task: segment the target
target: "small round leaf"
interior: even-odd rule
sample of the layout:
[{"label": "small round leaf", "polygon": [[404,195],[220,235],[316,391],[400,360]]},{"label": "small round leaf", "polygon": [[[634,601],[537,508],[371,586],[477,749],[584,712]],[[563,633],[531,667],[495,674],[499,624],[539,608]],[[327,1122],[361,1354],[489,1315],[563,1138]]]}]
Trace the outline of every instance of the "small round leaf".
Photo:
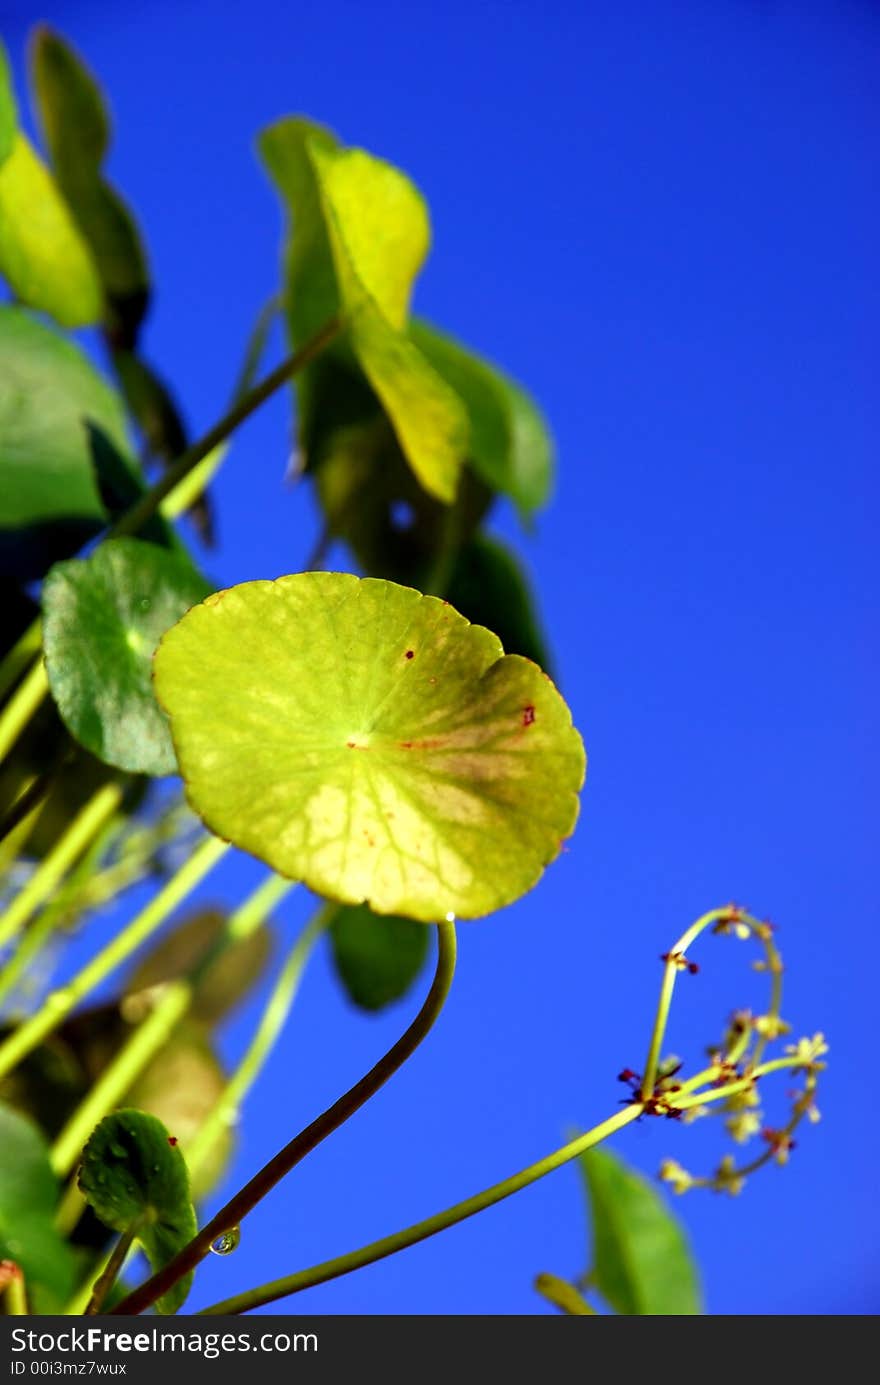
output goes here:
[{"label": "small round leaf", "polygon": [[213,831],[327,897],[425,921],[483,915],[517,899],[534,885],[574,827],[585,763],[583,746],[563,699],[537,666],[520,656],[505,656],[496,635],[470,624],[447,603],[390,582],[335,573],[305,573],[236,587],[216,594],[188,613],[163,639],[155,659],[156,694],[170,716],[173,739],[191,803]]},{"label": "small round leaf", "polygon": [[340,908],[333,920],[330,932],[334,964],[340,980],[353,1003],[366,1011],[378,1011],[405,995],[422,970],[428,952],[429,932],[419,923],[408,918],[376,915],[365,905]]},{"label": "small round leaf", "polygon": [[211,588],[188,562],[148,542],[124,537],[101,545],[88,559],[59,563],[50,571],[43,588],[44,649],[51,690],[65,724],[76,739],[103,761],[125,770],[156,775],[175,773],[176,764],[165,717],[153,697],[150,660],[161,635]]},{"label": "small round leaf", "polygon": [[[80,1189],[100,1220],[111,1229],[123,1234],[133,1227],[154,1271],[162,1267],[197,1234],[197,1221],[191,1200],[187,1166],[175,1139],[156,1116],[126,1108],[104,1118],[90,1137],[83,1154],[78,1180]],[[193,1276],[184,1276],[156,1302],[159,1313],[175,1313],[185,1299]]]}]

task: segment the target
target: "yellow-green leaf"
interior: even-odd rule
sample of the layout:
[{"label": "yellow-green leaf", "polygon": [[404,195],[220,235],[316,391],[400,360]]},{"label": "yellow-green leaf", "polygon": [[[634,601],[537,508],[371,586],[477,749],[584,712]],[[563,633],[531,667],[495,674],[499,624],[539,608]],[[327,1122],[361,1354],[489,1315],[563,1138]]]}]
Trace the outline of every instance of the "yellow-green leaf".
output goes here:
[{"label": "yellow-green leaf", "polygon": [[101,318],[102,304],[101,286],[91,255],[53,179],[23,134],[17,133],[9,155],[0,167],[0,270],[21,302],[48,313],[64,326],[71,328],[92,324]]},{"label": "yellow-green leaf", "polygon": [[191,804],[214,831],[327,897],[425,921],[483,915],[520,897],[535,884],[574,827],[585,763],[583,747],[562,697],[536,665],[516,655],[505,656],[497,636],[468,622],[446,603],[389,582],[337,573],[306,573],[229,588],[195,607],[163,638],[154,660],[156,693],[170,717],[172,736]]}]

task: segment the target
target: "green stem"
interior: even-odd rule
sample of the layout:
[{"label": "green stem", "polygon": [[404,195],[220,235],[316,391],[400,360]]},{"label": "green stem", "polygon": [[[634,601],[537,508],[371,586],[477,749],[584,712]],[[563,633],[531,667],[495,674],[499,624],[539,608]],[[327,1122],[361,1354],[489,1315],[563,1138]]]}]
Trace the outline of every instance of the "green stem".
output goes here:
[{"label": "green stem", "polygon": [[50,896],[62,878],[118,809],[123,793],[123,786],[116,780],[101,786],[82,808],[69,826],[33,873],[27,883],[0,916],[0,947],[5,946],[16,936],[36,911]]},{"label": "green stem", "polygon": [[[212,948],[187,977],[174,980],[166,984],[156,1005],[114,1057],[84,1100],[72,1115],[52,1146],[50,1158],[54,1171],[60,1176],[66,1175],[76,1162],[90,1134],[99,1121],[121,1101],[148,1064],[170,1038],[176,1025],[189,1009],[200,979],[219,954],[234,942],[255,931],[264,921],[271,909],[293,887],[293,883],[272,873],[231,917],[216,946]],[[193,1158],[187,1157],[191,1168]]]},{"label": "green stem", "polygon": [[[653,1092],[657,1079],[659,1063],[669,1017],[672,997],[679,968],[675,959],[685,955],[689,947],[706,928],[731,916],[730,905],[709,911],[696,920],[673,945],[667,955],[658,1003],[641,1088],[642,1099],[646,1101]],[[742,921],[753,922],[746,914],[741,913]]]},{"label": "green stem", "polygon": [[167,496],[222,442],[229,436],[274,393],[287,381],[311,363],[341,332],[344,322],[335,316],[300,349],[290,355],[259,384],[236,402],[225,416],[168,468],[151,489],[131,506],[110,529],[108,537],[136,534],[150,519]]},{"label": "green stem", "polygon": [[542,1273],[535,1278],[534,1287],[547,1301],[567,1315],[597,1315],[595,1310],[583,1297],[575,1286],[557,1276],[550,1273]]},{"label": "green stem", "polygon": [[441,1011],[451,985],[455,967],[456,939],[454,924],[445,923],[438,925],[438,954],[434,981],[419,1013],[402,1036],[367,1074],[281,1150],[231,1199],[172,1261],[124,1299],[113,1312],[125,1314],[139,1313],[149,1306],[184,1275],[196,1267],[209,1252],[212,1242],[239,1224],[273,1187],[326,1138],[342,1125],[380,1089],[415,1051],[431,1030]]},{"label": "green stem", "polygon": [[42,637],[40,620],[38,616],[23,633],[0,662],[0,699],[4,698],[40,650]]},{"label": "green stem", "polygon": [[201,1310],[202,1315],[235,1314],[245,1312],[352,1272],[406,1249],[475,1215],[498,1203],[566,1164],[635,1120],[643,1113],[643,1106],[638,1103],[628,1105],[608,1119],[545,1158],[503,1181],[417,1224],[342,1256],[245,1292]]},{"label": "green stem", "polygon": [[127,1258],[142,1223],[139,1217],[119,1238],[113,1248],[100,1275],[95,1282],[91,1296],[84,1312],[85,1316],[95,1315],[99,1313],[119,1274]]},{"label": "green stem", "polygon": [[7,1314],[16,1316],[25,1315],[29,1313],[24,1276],[20,1267],[16,1265],[6,1285],[5,1292],[5,1306]]},{"label": "green stem", "polygon": [[121,965],[166,919],[176,906],[188,895],[228,849],[228,844],[210,836],[200,846],[152,901],[89,963],[64,986],[47,996],[40,1011],[11,1034],[0,1046],[0,1077],[4,1076],[24,1057],[40,1044],[90,991]]},{"label": "green stem", "polygon": [[337,912],[337,905],[324,905],[314,915],[294,945],[278,975],[252,1039],[241,1061],[227,1083],[218,1101],[185,1151],[191,1175],[195,1175],[222,1133],[232,1122],[244,1098],[256,1081],[284,1026],[299,989],[302,976],[315,945]]},{"label": "green stem", "polygon": [[33,715],[39,707],[48,690],[48,679],[42,657],[38,657],[34,662],[0,714],[0,762],[4,759]]}]

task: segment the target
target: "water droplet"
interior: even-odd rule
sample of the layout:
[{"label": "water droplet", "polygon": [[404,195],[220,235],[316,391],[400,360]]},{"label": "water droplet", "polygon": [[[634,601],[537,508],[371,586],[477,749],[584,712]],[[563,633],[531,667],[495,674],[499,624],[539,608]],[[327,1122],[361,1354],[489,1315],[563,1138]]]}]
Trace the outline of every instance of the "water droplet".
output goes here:
[{"label": "water droplet", "polygon": [[147,597],[142,597],[139,602],[139,609],[146,614],[151,608],[151,600]]},{"label": "water droplet", "polygon": [[213,1241],[210,1248],[212,1252],[218,1255],[226,1255],[232,1253],[240,1243],[240,1226],[235,1226],[224,1232]]},{"label": "water droplet", "polygon": [[456,922],[456,916],[453,911],[449,911],[445,916],[445,921],[450,924]]}]

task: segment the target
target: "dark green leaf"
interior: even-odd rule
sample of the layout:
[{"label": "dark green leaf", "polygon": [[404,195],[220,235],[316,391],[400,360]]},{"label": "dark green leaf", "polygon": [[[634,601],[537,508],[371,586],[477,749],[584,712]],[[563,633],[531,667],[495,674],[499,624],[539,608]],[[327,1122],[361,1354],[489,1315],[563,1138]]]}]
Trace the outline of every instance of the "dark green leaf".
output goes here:
[{"label": "dark green leaf", "polygon": [[[109,522],[113,522],[126,512],[137,500],[147,493],[148,487],[145,481],[120,454],[107,434],[95,424],[89,423],[86,428],[98,492]],[[139,530],[139,537],[184,556],[188,556],[188,551],[174,528],[159,511]]]},{"label": "dark green leaf", "polygon": [[445,594],[451,603],[472,622],[487,626],[498,635],[506,652],[522,655],[531,659],[547,671],[551,671],[548,656],[534,607],[531,591],[515,555],[499,541],[483,535],[478,535],[460,550]]},{"label": "dark green leaf", "polygon": [[693,1315],[702,1313],[701,1297],[694,1263],[682,1228],[668,1209],[660,1194],[639,1174],[627,1167],[618,1157],[603,1149],[593,1149],[580,1157],[590,1203],[593,1229],[592,1279],[602,1296],[621,1315]]},{"label": "dark green leaf", "polygon": [[214,1024],[243,1000],[265,971],[272,951],[272,936],[265,926],[245,937],[223,944],[227,921],[226,916],[217,909],[201,909],[177,924],[138,964],[126,982],[126,991],[136,992],[175,978],[188,976],[204,965],[204,970],[198,977],[190,1013],[207,1024]]},{"label": "dark green leaf", "polygon": [[178,408],[167,387],[151,367],[131,352],[121,350],[113,352],[113,361],[125,402],[144,440],[148,453],[159,460],[172,461],[184,451],[187,445],[187,436]]},{"label": "dark green leaf", "polygon": [[500,371],[449,337],[422,321],[413,321],[410,330],[411,338],[437,371],[458,394],[467,408],[470,426],[469,460],[475,471],[488,486],[511,497],[522,514],[529,515],[547,503],[553,475],[553,449],[547,426],[536,405],[522,388]]},{"label": "dark green leaf", "polygon": [[76,347],[17,307],[0,306],[0,574],[41,577],[52,562],[77,550],[103,526],[105,517],[94,479],[87,422],[97,425],[123,459],[127,456],[123,408],[117,397]]},{"label": "dark green leaf", "polygon": [[177,767],[165,717],[152,693],[151,659],[161,636],[193,605],[209,593],[210,586],[189,563],[152,544],[128,537],[105,542],[87,559],[56,564],[45,580],[42,596],[45,658],[51,691],[65,724],[77,741],[107,763],[126,770],[155,775],[175,773]]},{"label": "dark green leaf", "polygon": [[131,213],[114,189],[104,180],[101,169],[110,144],[110,123],[98,85],[70,44],[43,25],[35,31],[32,49],[32,75],[35,96],[50,156],[61,190],[91,250],[107,298],[112,336],[122,345],[133,345],[148,302],[149,277],[144,250]]},{"label": "dark green leaf", "polygon": [[15,1261],[23,1270],[26,1280],[43,1286],[62,1298],[73,1288],[74,1265],[70,1249],[53,1226],[59,1195],[58,1181],[50,1165],[48,1151],[41,1133],[28,1119],[4,1105],[0,1105],[0,1258]]},{"label": "dark green leaf", "polygon": [[[136,1226],[136,1234],[154,1271],[164,1266],[197,1232],[197,1222],[190,1195],[189,1176],[184,1157],[175,1139],[157,1117],[135,1109],[124,1109],[105,1117],[93,1132],[83,1152],[78,1181],[80,1189],[100,1220],[121,1235]],[[156,1302],[159,1313],[175,1313],[185,1301],[192,1279],[190,1272]]]},{"label": "dark green leaf", "polygon": [[352,1001],[363,1009],[377,1011],[405,995],[420,973],[428,951],[429,931],[424,925],[402,917],[377,915],[365,906],[342,907],[335,916],[331,928],[332,950],[337,973]]}]

